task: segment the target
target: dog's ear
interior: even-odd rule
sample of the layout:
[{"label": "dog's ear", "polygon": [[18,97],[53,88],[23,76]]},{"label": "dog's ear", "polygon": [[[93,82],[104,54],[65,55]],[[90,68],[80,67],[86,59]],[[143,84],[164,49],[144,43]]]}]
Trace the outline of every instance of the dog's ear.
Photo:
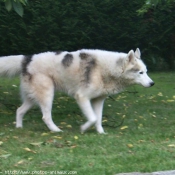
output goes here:
[{"label": "dog's ear", "polygon": [[135,52],[135,57],[139,59],[140,59],[141,55],[140,49],[138,47]]},{"label": "dog's ear", "polygon": [[127,55],[127,59],[129,63],[134,63],[135,61],[135,55],[133,50],[130,50],[128,54]]}]

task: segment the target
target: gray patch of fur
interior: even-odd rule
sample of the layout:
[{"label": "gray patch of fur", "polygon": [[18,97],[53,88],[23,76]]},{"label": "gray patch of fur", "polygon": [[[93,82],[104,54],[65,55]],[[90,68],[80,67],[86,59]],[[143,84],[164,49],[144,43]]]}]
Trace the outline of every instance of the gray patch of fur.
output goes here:
[{"label": "gray patch of fur", "polygon": [[65,68],[70,66],[72,64],[73,60],[73,55],[71,54],[66,54],[63,59],[62,62],[62,63]]},{"label": "gray patch of fur", "polygon": [[86,53],[80,53],[80,55],[79,55],[82,61],[82,66],[83,64],[84,71],[83,75],[84,77],[83,81],[87,83],[89,83],[91,78],[91,73],[96,66],[96,59],[94,58],[90,55]]},{"label": "gray patch of fur", "polygon": [[62,53],[62,51],[55,51],[55,55],[58,55]]},{"label": "gray patch of fur", "polygon": [[79,54],[80,58],[83,60],[85,60],[89,58],[91,56],[89,54],[85,53],[84,54],[83,52]]},{"label": "gray patch of fur", "polygon": [[28,55],[24,56],[22,63],[22,74],[25,75],[29,75],[27,68],[30,63],[32,60],[33,55]]}]

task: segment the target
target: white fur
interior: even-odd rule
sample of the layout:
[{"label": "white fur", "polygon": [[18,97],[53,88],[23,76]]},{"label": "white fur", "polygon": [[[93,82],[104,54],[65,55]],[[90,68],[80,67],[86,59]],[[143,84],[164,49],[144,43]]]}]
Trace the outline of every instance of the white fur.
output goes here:
[{"label": "white fur", "polygon": [[7,76],[11,77],[12,76],[19,75],[21,71],[21,62],[23,58],[23,55],[19,55],[17,56],[10,56],[0,57],[0,75],[3,76]]},{"label": "white fur", "polygon": [[[132,49],[128,54],[124,53],[113,52],[98,50],[87,50],[85,49],[74,52],[61,52],[60,54],[56,54],[53,52],[49,52],[33,55],[31,63],[29,62],[26,69],[27,73],[22,72],[22,62],[25,61],[22,55],[17,56],[1,57],[0,60],[0,75],[3,76],[5,75],[10,76],[18,74],[21,74],[21,92],[23,99],[23,105],[17,109],[16,116],[16,127],[22,127],[22,120],[25,113],[36,103],[40,106],[43,116],[43,120],[49,129],[57,132],[61,131],[54,123],[52,120],[51,112],[54,95],[54,91],[57,90],[65,92],[74,97],[83,113],[87,117],[87,122],[81,126],[82,133],[94,124],[98,133],[104,133],[102,125],[102,115],[103,105],[106,97],[111,94],[116,94],[123,90],[126,87],[133,84],[139,84],[145,87],[150,87],[155,83],[148,77],[146,67],[140,58],[141,54],[139,48],[134,52]],[[72,55],[72,60],[68,58],[63,64],[63,61],[67,54]],[[84,54],[82,57],[79,55]]]}]

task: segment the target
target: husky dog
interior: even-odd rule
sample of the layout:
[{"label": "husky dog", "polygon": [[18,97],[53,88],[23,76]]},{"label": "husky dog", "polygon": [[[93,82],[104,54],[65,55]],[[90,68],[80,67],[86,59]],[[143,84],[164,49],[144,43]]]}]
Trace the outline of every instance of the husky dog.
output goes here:
[{"label": "husky dog", "polygon": [[87,119],[87,122],[81,126],[81,132],[84,132],[94,124],[98,133],[104,133],[104,130],[102,126],[102,115],[103,105],[106,97],[112,94],[116,94],[122,91],[127,86],[135,84],[139,84],[145,87],[150,87],[154,85],[154,83],[148,76],[146,67],[140,58],[141,54],[139,49],[137,48],[135,52],[131,49],[128,54],[124,53],[114,52],[99,50],[92,50],[84,49],[73,52],[48,52],[32,55],[24,56],[24,55],[0,57],[0,76],[7,76],[9,77],[17,75],[21,75],[21,92],[23,103],[17,110],[16,115],[16,128],[23,127],[22,122],[24,114],[35,104],[38,104],[41,109],[43,117],[42,118],[45,123],[50,130],[57,132],[61,131],[54,123],[52,120],[51,112],[54,95],[54,90],[65,92],[69,95],[74,97],[83,113]]}]

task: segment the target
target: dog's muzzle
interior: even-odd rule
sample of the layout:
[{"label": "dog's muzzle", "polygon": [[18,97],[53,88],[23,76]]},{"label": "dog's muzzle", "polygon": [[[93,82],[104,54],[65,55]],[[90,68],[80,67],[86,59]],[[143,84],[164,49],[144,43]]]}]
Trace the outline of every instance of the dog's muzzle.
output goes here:
[{"label": "dog's muzzle", "polygon": [[156,83],[152,82],[150,83],[150,87],[154,85]]}]

